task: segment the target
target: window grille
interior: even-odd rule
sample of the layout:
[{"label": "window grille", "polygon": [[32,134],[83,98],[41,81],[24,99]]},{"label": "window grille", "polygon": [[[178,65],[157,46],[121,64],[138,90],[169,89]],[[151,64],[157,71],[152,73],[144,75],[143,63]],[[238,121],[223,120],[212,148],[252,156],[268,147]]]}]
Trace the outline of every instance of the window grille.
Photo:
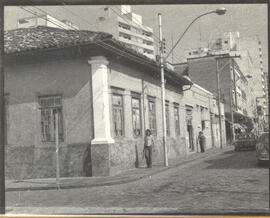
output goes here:
[{"label": "window grille", "polygon": [[124,136],[124,125],[123,100],[123,96],[119,94],[113,94],[112,97],[112,101],[113,115],[114,135],[117,136]]},{"label": "window grille", "polygon": [[140,136],[142,134],[141,131],[141,111],[140,102],[140,98],[134,97],[132,97],[132,120],[133,132],[135,136]]},{"label": "window grille", "polygon": [[149,129],[151,130],[152,134],[156,135],[156,111],[155,100],[153,99],[148,99],[148,104],[149,120]]},{"label": "window grille", "polygon": [[169,106],[167,103],[165,106],[166,123],[166,133],[168,137],[170,134],[170,130],[169,115]]},{"label": "window grille", "polygon": [[179,112],[179,108],[178,106],[174,106],[174,111],[175,125],[175,135],[178,136],[180,135],[180,125]]},{"label": "window grille", "polygon": [[[42,141],[47,142],[55,142],[56,122],[58,122],[58,137],[60,141],[63,141],[63,127],[62,106],[62,97],[60,96],[44,96],[46,97],[41,97],[39,98],[39,102],[41,113],[41,135]],[[58,121],[56,121],[56,115],[58,112]]]}]

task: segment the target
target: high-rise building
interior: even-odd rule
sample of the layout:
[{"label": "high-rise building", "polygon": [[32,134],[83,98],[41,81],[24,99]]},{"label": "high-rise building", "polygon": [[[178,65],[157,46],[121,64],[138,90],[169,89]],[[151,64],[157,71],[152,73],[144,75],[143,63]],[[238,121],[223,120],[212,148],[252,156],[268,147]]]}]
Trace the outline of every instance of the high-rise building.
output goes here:
[{"label": "high-rise building", "polygon": [[73,29],[74,29],[78,30],[79,29],[77,25],[73,24],[71,21],[64,19],[66,20],[59,20],[56,18],[52,16],[47,14],[42,14],[44,15],[40,15],[23,18],[17,20],[17,28],[29,28],[39,26],[45,26],[59,28],[68,30]]},{"label": "high-rise building", "polygon": [[239,50],[248,50],[252,60],[253,70],[252,80],[254,81],[254,94],[257,100],[257,106],[261,108],[263,113],[266,114],[267,106],[266,97],[266,93],[265,76],[263,66],[263,57],[261,43],[259,36],[254,36],[252,37],[248,37],[242,38],[240,39],[238,44]]},{"label": "high-rise building", "polygon": [[266,98],[266,102],[265,117],[266,119],[265,120],[268,127],[269,125],[269,95],[268,91],[269,91],[268,89],[269,85],[269,81],[268,72],[264,72],[265,78],[265,86],[266,90],[265,91],[266,95],[265,100]]},{"label": "high-rise building", "polygon": [[153,33],[153,29],[144,25],[142,21],[142,16],[132,12],[131,10],[131,6],[123,5],[119,7],[115,6],[111,7],[107,7],[105,6],[101,8],[98,14],[100,14],[96,22],[96,28],[100,31],[111,33],[114,37],[116,39],[122,42],[138,52],[152,59],[155,59],[155,54]]}]

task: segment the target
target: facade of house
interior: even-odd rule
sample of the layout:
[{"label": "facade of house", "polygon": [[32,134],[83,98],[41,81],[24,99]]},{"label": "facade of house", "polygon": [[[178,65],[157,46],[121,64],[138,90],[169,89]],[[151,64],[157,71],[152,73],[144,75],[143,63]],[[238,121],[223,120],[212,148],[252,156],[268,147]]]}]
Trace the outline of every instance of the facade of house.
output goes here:
[{"label": "facade of house", "polygon": [[[126,169],[143,166],[145,161],[142,157],[144,133],[146,129],[151,129],[155,139],[156,149],[153,155],[154,162],[163,162],[162,127],[160,77],[158,64],[115,40],[109,34],[86,31],[73,31],[41,26],[41,27],[12,30],[5,33],[5,55],[6,131],[6,177],[10,179],[45,177],[55,177],[56,161],[56,139],[59,143],[60,177],[75,176],[101,176],[112,175]],[[214,100],[210,93],[197,85],[193,86],[190,80],[166,68],[165,72],[166,86],[166,113],[168,158],[183,157],[191,152],[199,151],[195,144],[198,131],[204,129],[207,140],[207,148],[213,147],[211,117],[217,113],[211,107]],[[190,149],[188,130],[191,126],[194,130],[193,134],[194,148]],[[184,86],[193,87],[185,91]],[[205,95],[204,99],[199,95]]]},{"label": "facade of house", "polygon": [[[195,83],[194,83],[190,91],[187,91],[184,100],[185,104],[186,116],[186,142],[189,152],[200,152],[198,138],[199,133],[201,130],[206,138],[206,143],[205,148],[208,149],[214,147],[221,147],[220,140],[220,133],[218,115],[217,102],[213,94]],[[224,108],[223,103],[221,107],[222,129],[222,135],[223,145],[227,144],[226,143]]]}]

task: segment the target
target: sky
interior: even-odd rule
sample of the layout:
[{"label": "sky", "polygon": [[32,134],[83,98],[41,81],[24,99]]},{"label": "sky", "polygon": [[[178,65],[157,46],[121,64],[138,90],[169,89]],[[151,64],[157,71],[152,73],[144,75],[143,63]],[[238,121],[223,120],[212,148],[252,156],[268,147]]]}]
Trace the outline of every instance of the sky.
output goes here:
[{"label": "sky", "polygon": [[[241,37],[248,37],[258,35],[262,42],[263,62],[264,70],[268,72],[268,39],[267,4],[202,4],[198,5],[192,4],[184,5],[179,4],[175,5],[132,5],[132,12],[142,15],[143,23],[146,25],[153,28],[156,42],[158,38],[158,13],[162,14],[162,26],[163,35],[166,39],[167,47],[167,53],[172,46],[172,41],[174,44],[193,19],[206,12],[214,10],[218,8],[223,7],[227,9],[226,14],[220,16],[216,14],[212,14],[204,16],[195,22],[187,32],[174,51],[174,63],[184,61],[189,50],[201,47],[206,47],[209,40],[214,39],[226,32],[232,31],[233,32],[238,31]],[[89,5],[79,6],[68,6],[36,6],[34,7],[28,6],[24,8],[41,13],[41,10],[59,19],[67,19],[78,25],[82,29],[87,29],[96,30],[95,22],[100,11],[101,6],[93,6]],[[25,11],[17,6],[5,6],[4,17],[5,30],[16,28],[17,19],[25,17],[34,16],[30,13]],[[109,6],[113,8],[116,6]]]}]

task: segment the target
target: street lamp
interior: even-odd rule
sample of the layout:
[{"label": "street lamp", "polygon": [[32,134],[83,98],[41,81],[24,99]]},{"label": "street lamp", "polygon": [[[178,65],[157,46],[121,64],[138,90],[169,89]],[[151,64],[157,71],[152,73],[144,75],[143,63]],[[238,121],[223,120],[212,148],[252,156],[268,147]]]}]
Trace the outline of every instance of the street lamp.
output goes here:
[{"label": "street lamp", "polygon": [[195,18],[187,27],[183,33],[173,47],[170,51],[165,58],[165,62],[169,56],[173,51],[175,47],[176,47],[183,37],[193,23],[200,18],[204,16],[209,14],[216,13],[218,15],[224,15],[226,13],[226,9],[224,8],[218,8],[218,9],[204,13]]},{"label": "street lamp", "polygon": [[222,15],[226,13],[226,9],[224,8],[219,8],[215,10],[215,13],[219,15]]},{"label": "street lamp", "polygon": [[161,91],[162,111],[162,119],[163,133],[163,137],[164,157],[164,166],[168,166],[167,146],[166,145],[166,123],[165,104],[165,89],[164,70],[164,60],[166,61],[169,56],[181,40],[192,24],[197,20],[203,16],[210,14],[215,13],[219,15],[222,15],[226,13],[226,9],[224,8],[221,8],[214,10],[200,15],[193,20],[187,27],[168,54],[164,59],[163,54],[163,50],[162,39],[163,41],[162,32],[162,26],[161,13],[158,14],[159,30],[159,42],[160,50],[159,48],[160,56],[160,60],[161,80]]}]

